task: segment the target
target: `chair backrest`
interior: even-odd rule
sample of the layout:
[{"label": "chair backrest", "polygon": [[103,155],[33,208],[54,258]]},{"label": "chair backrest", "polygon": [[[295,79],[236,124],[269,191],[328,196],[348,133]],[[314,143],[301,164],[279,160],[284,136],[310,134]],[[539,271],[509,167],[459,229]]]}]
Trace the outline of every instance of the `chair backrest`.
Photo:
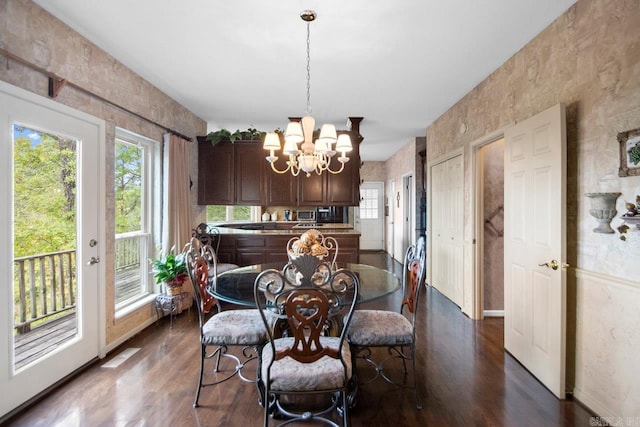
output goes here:
[{"label": "chair backrest", "polygon": [[404,297],[403,298],[400,312],[402,313],[406,306],[411,316],[412,324],[415,324],[415,319],[417,308],[417,304],[422,283],[424,282],[426,273],[426,268],[425,237],[420,237],[417,243],[408,247],[404,259],[402,284]]},{"label": "chair backrest", "polygon": [[196,238],[202,245],[209,245],[213,250],[214,254],[217,254],[219,250],[220,240],[220,233],[218,229],[209,226],[205,223],[201,223],[192,230],[192,237]]},{"label": "chair backrest", "polygon": [[[331,271],[330,264],[311,255],[306,254],[292,260],[280,271],[274,269],[263,271],[256,279],[254,287],[254,297],[268,332],[269,341],[277,360],[287,355],[302,363],[311,363],[326,355],[335,358],[342,358],[341,350],[357,299],[359,286],[359,279],[353,272],[343,269]],[[273,341],[278,336],[271,326],[274,311],[282,320],[286,319],[285,330],[277,332],[293,337],[293,345],[277,352]],[[322,335],[332,335],[340,338],[338,350],[324,347],[320,341]]]},{"label": "chair backrest", "polygon": [[290,260],[305,254],[310,254],[316,256],[320,256],[327,261],[332,269],[337,269],[336,262],[339,250],[339,246],[337,241],[334,237],[328,236],[326,237],[314,228],[306,231],[299,237],[291,238],[287,243],[287,253]]},{"label": "chair backrest", "polygon": [[194,289],[194,296],[202,327],[204,314],[209,313],[214,305],[217,305],[217,301],[213,296],[208,293],[206,289],[210,282],[210,265],[207,259],[202,256],[202,250],[206,247],[200,246],[199,242],[193,239],[187,252],[186,257],[187,267],[190,279]]}]

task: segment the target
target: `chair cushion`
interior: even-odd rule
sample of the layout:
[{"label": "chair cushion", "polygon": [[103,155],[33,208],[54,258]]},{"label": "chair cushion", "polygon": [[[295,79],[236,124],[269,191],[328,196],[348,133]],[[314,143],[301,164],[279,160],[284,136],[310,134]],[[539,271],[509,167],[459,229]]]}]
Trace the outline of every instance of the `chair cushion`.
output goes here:
[{"label": "chair cushion", "polygon": [[256,345],[266,342],[267,336],[265,325],[257,309],[239,309],[233,310],[223,311],[212,316],[205,324],[203,328],[202,344],[209,345]]},{"label": "chair cushion", "polygon": [[391,311],[379,310],[355,310],[348,331],[348,339],[351,344],[359,346],[376,346],[407,345],[413,342],[413,330],[411,322],[405,317],[399,313]]},{"label": "chair cushion", "polygon": [[[271,382],[270,390],[277,391],[317,391],[344,388],[345,367],[340,360],[325,356],[313,363],[301,363],[288,356],[274,362],[271,368],[270,378]],[[272,348],[269,344],[263,348],[262,357],[262,379],[266,382],[268,366],[273,357]],[[352,372],[350,347],[345,343],[342,348],[342,356],[346,365],[347,374],[346,378],[350,380]],[[337,349],[339,345],[339,337],[320,337],[323,346]],[[274,339],[276,351],[293,344],[294,340],[292,337]]]}]

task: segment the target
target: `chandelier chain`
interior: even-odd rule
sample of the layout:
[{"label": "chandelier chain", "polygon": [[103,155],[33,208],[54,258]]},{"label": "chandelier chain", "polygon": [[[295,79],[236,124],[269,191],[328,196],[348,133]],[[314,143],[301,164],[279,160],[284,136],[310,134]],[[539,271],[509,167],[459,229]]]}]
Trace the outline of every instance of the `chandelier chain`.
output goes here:
[{"label": "chandelier chain", "polygon": [[[293,176],[297,176],[303,171],[308,178],[313,171],[320,176],[323,172],[334,174],[342,173],[349,158],[346,153],[352,150],[351,140],[348,134],[343,133],[338,136],[334,124],[323,124],[320,130],[318,138],[314,143],[314,132],[315,120],[311,115],[310,81],[311,77],[310,56],[310,24],[316,17],[315,11],[305,10],[299,15],[307,24],[306,53],[306,115],[299,120],[290,121],[284,134],[285,145],[281,153],[288,156],[285,169],[278,169],[275,164],[278,159],[274,151],[281,149],[281,136],[274,132],[268,132],[264,139],[263,148],[271,153],[265,158],[270,164],[273,171],[282,175],[290,171]],[[331,169],[331,160],[337,153],[341,155],[335,159],[340,164],[337,169]]]},{"label": "chandelier chain", "polygon": [[306,64],[306,68],[307,73],[306,75],[307,79],[307,83],[306,90],[307,88],[306,111],[306,115],[311,115],[312,111],[310,99],[310,86],[311,88],[310,81],[310,20],[307,23],[307,34],[306,45],[307,53]]}]

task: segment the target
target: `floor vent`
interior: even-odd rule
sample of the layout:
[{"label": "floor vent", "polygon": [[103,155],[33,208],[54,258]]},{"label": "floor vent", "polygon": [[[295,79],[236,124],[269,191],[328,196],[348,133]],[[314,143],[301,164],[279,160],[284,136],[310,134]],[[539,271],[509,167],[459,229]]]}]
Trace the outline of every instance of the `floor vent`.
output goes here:
[{"label": "floor vent", "polygon": [[119,366],[141,349],[139,348],[129,348],[124,350],[120,353],[101,366],[104,368],[115,368]]}]

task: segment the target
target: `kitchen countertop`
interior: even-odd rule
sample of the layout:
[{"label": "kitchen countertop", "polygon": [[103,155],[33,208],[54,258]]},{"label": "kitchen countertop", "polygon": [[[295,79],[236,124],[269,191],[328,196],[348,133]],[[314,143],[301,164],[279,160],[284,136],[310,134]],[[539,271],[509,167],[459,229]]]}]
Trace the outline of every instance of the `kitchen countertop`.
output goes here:
[{"label": "kitchen countertop", "polygon": [[[300,235],[305,231],[311,229],[317,229],[321,234],[332,235],[342,234],[345,235],[360,235],[361,233],[353,229],[352,224],[324,224],[321,226],[307,226],[309,225],[297,226],[302,223],[297,223],[292,229],[279,229],[257,230],[237,228],[233,228],[222,224],[217,225],[211,224],[211,226],[219,230],[220,234],[231,234],[276,235]],[[246,222],[248,223],[234,223],[233,226],[248,226],[254,224],[258,226],[262,224],[266,225],[275,223],[290,224],[295,223],[292,221],[266,221],[262,223]]]},{"label": "kitchen countertop", "polygon": [[293,226],[293,229],[307,229],[314,228],[320,231],[325,230],[337,231],[338,230],[342,231],[353,230],[353,226],[351,224],[339,223],[330,223],[322,224],[318,225],[317,223],[311,223],[299,222]]}]

